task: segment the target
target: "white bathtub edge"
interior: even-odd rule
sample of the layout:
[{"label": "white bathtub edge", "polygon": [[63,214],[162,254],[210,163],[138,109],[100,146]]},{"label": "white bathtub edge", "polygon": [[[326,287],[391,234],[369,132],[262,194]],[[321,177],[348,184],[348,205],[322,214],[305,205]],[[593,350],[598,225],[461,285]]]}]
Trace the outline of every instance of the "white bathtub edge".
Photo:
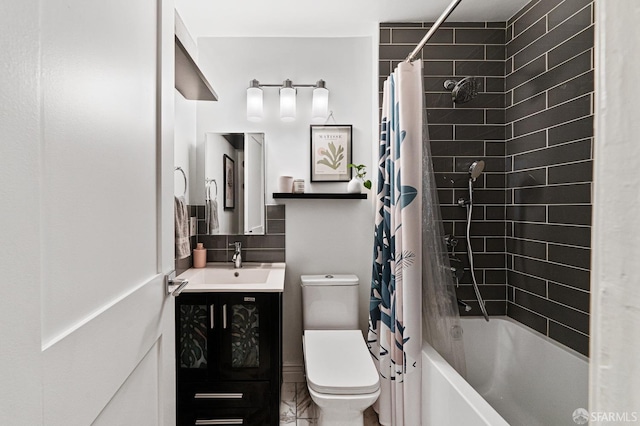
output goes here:
[{"label": "white bathtub edge", "polygon": [[[424,343],[422,349],[423,353],[426,358],[423,363],[423,368],[427,367],[426,364],[428,361],[462,398],[485,425],[490,426],[509,426],[502,416],[499,415],[491,405],[478,394],[476,390],[472,388],[444,358],[428,343]],[[429,374],[425,371],[423,374],[423,380],[429,380],[424,374]],[[428,386],[423,383],[423,387]],[[426,415],[423,414],[423,420]]]},{"label": "white bathtub edge", "polygon": [[[496,316],[491,319],[503,320],[509,322],[522,329],[532,334],[537,336],[542,339],[546,342],[557,348],[567,352],[580,360],[584,362],[589,363],[589,358],[581,353],[557,341],[534,329],[518,321],[513,318],[506,316]],[[484,319],[480,316],[467,316],[462,319],[462,321],[469,319]]]}]

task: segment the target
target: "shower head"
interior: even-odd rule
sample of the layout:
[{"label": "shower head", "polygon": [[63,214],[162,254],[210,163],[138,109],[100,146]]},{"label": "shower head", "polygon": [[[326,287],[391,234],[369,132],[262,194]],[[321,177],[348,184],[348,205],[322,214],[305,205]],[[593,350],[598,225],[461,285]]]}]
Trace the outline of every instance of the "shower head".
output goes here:
[{"label": "shower head", "polygon": [[480,85],[479,80],[474,77],[466,77],[461,80],[456,82],[455,80],[446,80],[444,84],[445,89],[452,91],[452,101],[455,103],[465,103],[470,101],[477,96]]},{"label": "shower head", "polygon": [[478,178],[483,171],[485,166],[485,162],[483,160],[480,160],[473,162],[469,168],[470,179],[474,181]]}]

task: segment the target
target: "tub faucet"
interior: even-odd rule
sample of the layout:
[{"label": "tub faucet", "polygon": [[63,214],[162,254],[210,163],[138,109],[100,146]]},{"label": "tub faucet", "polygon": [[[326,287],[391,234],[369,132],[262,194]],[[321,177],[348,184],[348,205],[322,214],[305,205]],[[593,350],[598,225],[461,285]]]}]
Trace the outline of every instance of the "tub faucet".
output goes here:
[{"label": "tub faucet", "polygon": [[233,246],[234,246],[235,250],[234,254],[232,258],[232,262],[234,262],[234,268],[241,268],[242,266],[241,246],[241,242],[237,241],[228,245]]}]

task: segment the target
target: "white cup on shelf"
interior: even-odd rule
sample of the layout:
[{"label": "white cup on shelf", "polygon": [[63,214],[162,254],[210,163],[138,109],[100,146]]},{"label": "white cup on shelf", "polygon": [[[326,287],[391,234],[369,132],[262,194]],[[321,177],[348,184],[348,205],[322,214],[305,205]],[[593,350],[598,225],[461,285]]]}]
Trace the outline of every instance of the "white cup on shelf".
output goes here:
[{"label": "white cup on shelf", "polygon": [[278,188],[280,193],[291,193],[293,188],[293,177],[291,176],[280,176],[279,179],[278,184]]}]

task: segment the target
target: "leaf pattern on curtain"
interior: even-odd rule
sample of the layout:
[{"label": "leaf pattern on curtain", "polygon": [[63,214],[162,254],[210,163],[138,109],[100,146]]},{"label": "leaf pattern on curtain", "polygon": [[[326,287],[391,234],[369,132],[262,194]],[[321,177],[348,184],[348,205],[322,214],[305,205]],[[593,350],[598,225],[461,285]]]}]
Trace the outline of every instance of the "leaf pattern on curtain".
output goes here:
[{"label": "leaf pattern on curtain", "polygon": [[207,368],[207,309],[206,305],[180,305],[180,334],[179,338],[180,346],[180,368]]},{"label": "leaf pattern on curtain", "polygon": [[420,423],[420,355],[422,335],[421,322],[421,197],[417,197],[421,190],[422,139],[421,102],[421,79],[419,66],[402,63],[385,83],[380,134],[376,212],[370,302],[368,345],[381,377],[381,394],[376,406],[382,424],[411,425]]},{"label": "leaf pattern on curtain", "polygon": [[[402,320],[396,317],[395,297],[396,279],[402,276],[403,269],[413,265],[416,255],[408,249],[396,255],[396,236],[402,233],[402,222],[391,219],[392,212],[398,208],[403,209],[410,205],[418,195],[415,187],[401,184],[400,147],[408,133],[400,130],[398,121],[394,119],[398,113],[397,103],[390,119],[382,117],[380,145],[380,160],[378,166],[378,212],[376,220],[372,287],[370,303],[370,330],[375,333],[379,321],[394,334],[396,347],[402,350],[403,346],[411,337],[406,335]],[[395,366],[392,372],[391,380],[402,380],[402,376],[406,371],[406,363],[404,358],[393,358]],[[394,86],[393,75],[390,79],[390,85]],[[389,351],[381,347],[385,355]],[[398,137],[390,138],[393,133]],[[380,354],[372,353],[375,358]],[[396,227],[391,228],[393,222]]]}]

